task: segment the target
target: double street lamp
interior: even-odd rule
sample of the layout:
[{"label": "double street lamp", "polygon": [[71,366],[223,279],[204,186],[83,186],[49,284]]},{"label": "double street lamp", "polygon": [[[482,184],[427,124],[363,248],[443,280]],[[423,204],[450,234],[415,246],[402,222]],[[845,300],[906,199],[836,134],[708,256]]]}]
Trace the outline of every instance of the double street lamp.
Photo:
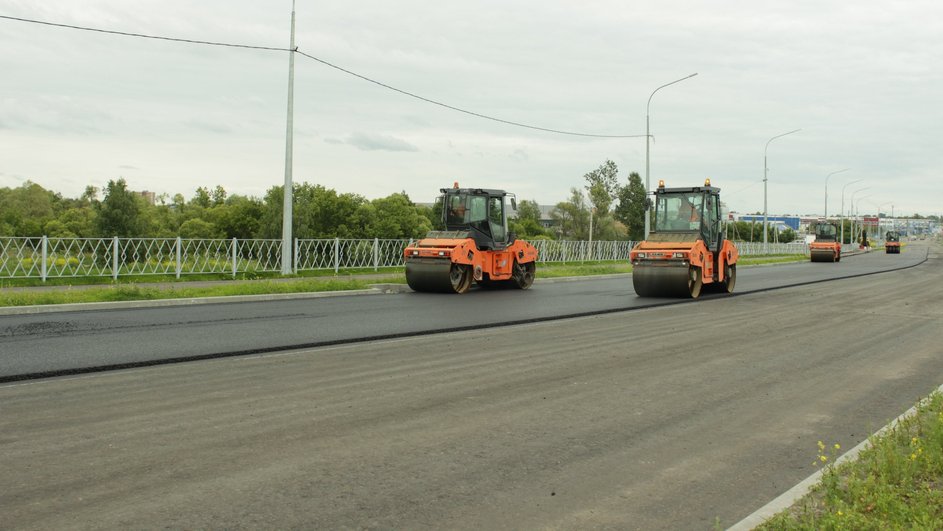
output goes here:
[{"label": "double street lamp", "polygon": [[840,242],[843,246],[844,242],[843,234],[844,224],[844,192],[847,187],[852,184],[863,181],[863,179],[856,179],[845,184],[842,188],[842,193],[840,217],[840,230],[841,234],[840,238]]},{"label": "double street lamp", "polygon": [[855,232],[854,227],[857,220],[855,205],[855,195],[859,192],[871,189],[869,185],[868,187],[860,188],[852,192],[850,202],[850,213],[853,217],[852,222],[851,241],[855,239]]},{"label": "double street lamp", "polygon": [[828,198],[828,179],[833,175],[849,170],[849,167],[844,169],[829,173],[826,177],[825,184],[825,196],[824,217],[827,222],[828,216],[827,217]]},{"label": "double street lamp", "polygon": [[[646,109],[646,172],[645,176],[646,200],[646,205],[648,205],[648,200],[651,193],[650,180],[650,140],[651,136],[649,131],[650,113],[650,106],[652,98],[657,91],[668,86],[675,84],[698,75],[697,73],[694,73],[656,88],[649,97]],[[647,206],[644,212],[644,231],[645,239],[648,239],[650,231],[650,221],[651,213]]]},{"label": "double street lamp", "polygon": [[768,174],[767,159],[767,153],[769,145],[775,139],[801,131],[801,129],[797,129],[792,131],[775,136],[769,139],[764,150],[764,180],[763,178],[764,188],[764,254],[768,254],[768,218],[767,195],[767,178]]}]

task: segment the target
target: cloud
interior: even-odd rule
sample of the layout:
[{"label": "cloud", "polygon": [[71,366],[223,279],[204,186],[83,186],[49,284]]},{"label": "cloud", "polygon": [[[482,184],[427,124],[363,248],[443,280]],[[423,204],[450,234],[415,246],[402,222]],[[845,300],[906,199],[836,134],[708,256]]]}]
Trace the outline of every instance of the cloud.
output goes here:
[{"label": "cloud", "polygon": [[517,161],[528,161],[529,157],[526,151],[522,149],[517,149],[507,157],[511,159]]},{"label": "cloud", "polygon": [[364,133],[357,132],[350,135],[345,143],[366,151],[397,151],[416,152],[420,150],[417,147],[403,140],[388,135]]},{"label": "cloud", "polygon": [[187,125],[192,128],[201,131],[219,134],[230,134],[234,132],[234,129],[228,125],[217,123],[191,120],[187,122]]}]

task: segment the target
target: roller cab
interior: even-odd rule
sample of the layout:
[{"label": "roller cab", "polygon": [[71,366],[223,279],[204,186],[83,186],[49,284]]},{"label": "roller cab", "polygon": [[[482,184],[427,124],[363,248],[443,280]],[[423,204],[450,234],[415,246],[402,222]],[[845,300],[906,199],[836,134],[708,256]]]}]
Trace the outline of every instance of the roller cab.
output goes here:
[{"label": "roller cab", "polygon": [[885,246],[886,254],[900,254],[901,250],[900,235],[897,231],[888,231],[885,236]]},{"label": "roller cab", "polygon": [[666,188],[662,180],[654,193],[654,222],[648,238],[635,246],[629,254],[633,268],[632,275],[634,291],[641,297],[675,297],[698,298],[704,289],[732,293],[735,286],[738,251],[735,245],[724,237],[721,227],[719,188],[711,187],[709,178],[702,187],[680,188]]},{"label": "roller cab", "polygon": [[836,223],[829,222],[818,222],[813,227],[815,236],[815,240],[809,244],[810,252],[810,258],[812,262],[839,262],[841,258],[841,244],[839,240],[839,229]]},{"label": "roller cab", "polygon": [[426,237],[404,250],[407,283],[413,290],[423,292],[465,293],[476,283],[482,287],[528,289],[535,279],[537,252],[536,248],[508,232],[506,200],[510,196],[512,208],[516,209],[516,199],[504,190],[459,188],[456,182],[454,188],[443,188],[434,208],[441,212],[441,219],[445,229],[428,233]]}]

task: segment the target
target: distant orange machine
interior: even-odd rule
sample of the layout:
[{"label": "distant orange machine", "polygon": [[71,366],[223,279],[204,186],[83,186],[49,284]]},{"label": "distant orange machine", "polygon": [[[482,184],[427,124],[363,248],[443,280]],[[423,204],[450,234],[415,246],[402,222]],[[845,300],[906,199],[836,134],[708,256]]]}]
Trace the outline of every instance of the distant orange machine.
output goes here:
[{"label": "distant orange machine", "polygon": [[886,254],[900,254],[901,250],[900,235],[897,231],[888,231],[885,236],[885,246]]},{"label": "distant orange machine", "polygon": [[814,225],[815,240],[809,244],[811,261],[814,262],[839,262],[841,258],[841,242],[839,241],[838,228],[836,224],[829,222],[821,222]]}]

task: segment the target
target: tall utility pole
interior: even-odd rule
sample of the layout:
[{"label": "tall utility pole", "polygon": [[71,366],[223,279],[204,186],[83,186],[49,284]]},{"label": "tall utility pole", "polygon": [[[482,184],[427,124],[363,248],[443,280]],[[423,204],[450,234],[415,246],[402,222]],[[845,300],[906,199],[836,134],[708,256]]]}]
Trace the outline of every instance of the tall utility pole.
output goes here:
[{"label": "tall utility pole", "polygon": [[283,214],[282,247],[281,252],[282,256],[281,273],[287,275],[293,273],[293,250],[292,225],[293,187],[292,170],[293,164],[292,160],[293,148],[293,95],[294,73],[295,33],[295,0],[292,1],[289,65],[286,140],[285,170],[283,198]]},{"label": "tall utility pole", "polygon": [[644,239],[648,239],[650,231],[650,221],[651,213],[647,206],[650,195],[650,161],[649,157],[650,149],[650,137],[649,127],[650,121],[649,117],[650,113],[650,106],[652,98],[657,91],[668,86],[675,84],[698,75],[697,72],[666,84],[659,87],[654,90],[649,97],[646,109],[646,176],[645,174],[646,199],[644,213]]},{"label": "tall utility pole", "polygon": [[768,254],[768,219],[767,196],[767,181],[768,174],[767,157],[767,153],[769,145],[775,139],[801,131],[801,129],[797,129],[792,131],[775,136],[769,139],[764,150],[764,177],[763,181],[764,185],[764,226],[763,230],[764,240],[764,254]]}]

